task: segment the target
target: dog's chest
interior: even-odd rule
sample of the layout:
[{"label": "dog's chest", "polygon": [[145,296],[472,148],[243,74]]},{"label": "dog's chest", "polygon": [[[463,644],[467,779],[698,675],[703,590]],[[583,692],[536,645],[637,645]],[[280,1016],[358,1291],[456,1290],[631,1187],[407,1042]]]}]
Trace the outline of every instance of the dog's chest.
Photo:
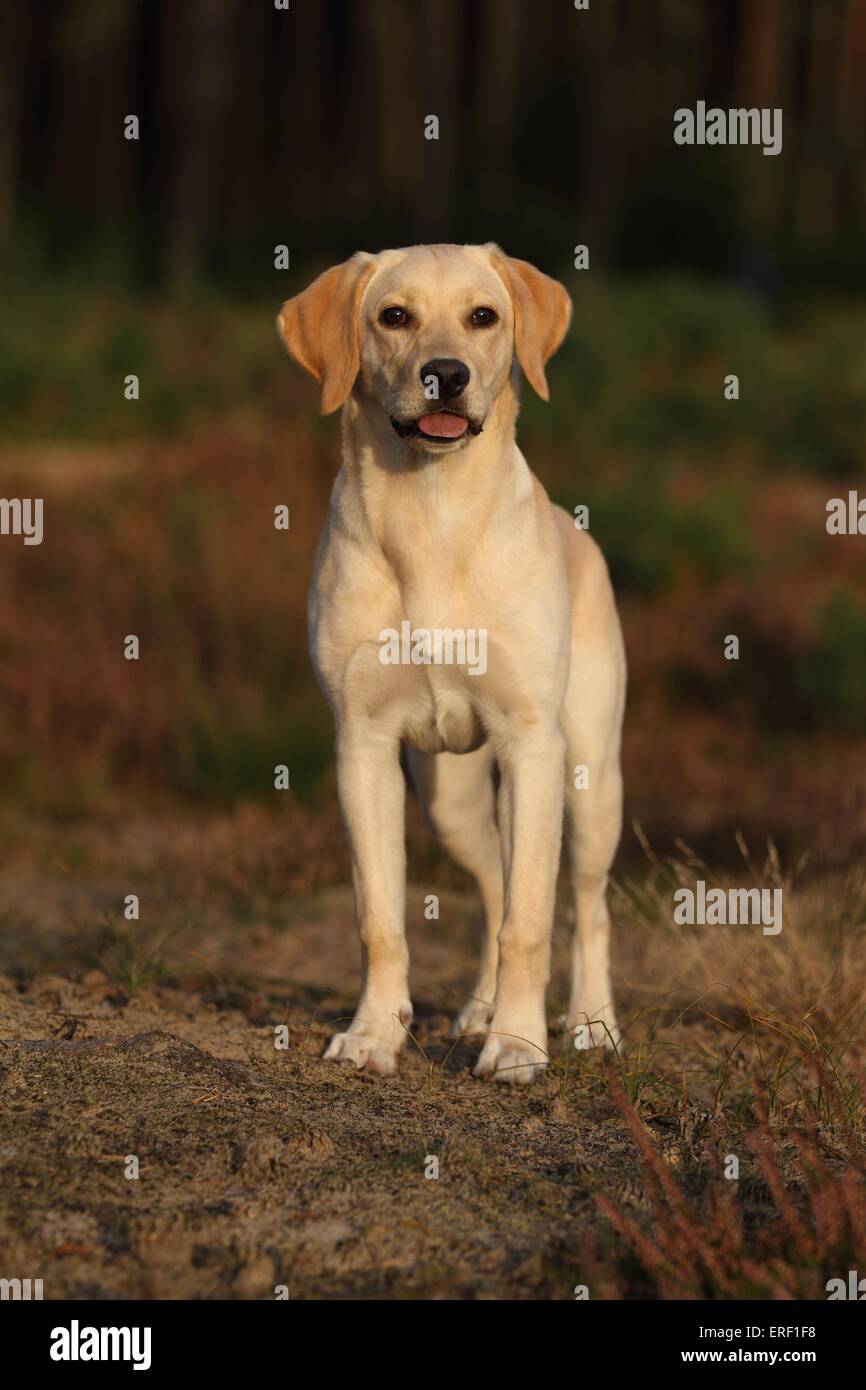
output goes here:
[{"label": "dog's chest", "polygon": [[405,701],[402,737],[413,747],[424,753],[467,753],[485,743],[486,733],[477,712],[475,700],[451,675],[433,667],[419,667],[414,677],[409,698]]},{"label": "dog's chest", "polygon": [[[417,554],[410,571],[403,576],[396,608],[402,610],[400,623],[394,630],[388,658],[399,663],[400,673],[389,690],[400,710],[403,738],[419,751],[465,753],[482,745],[486,736],[478,711],[488,669],[488,630],[476,618],[489,608],[467,584],[464,564],[445,547],[428,565],[419,566]],[[386,656],[380,645],[380,661]]]}]

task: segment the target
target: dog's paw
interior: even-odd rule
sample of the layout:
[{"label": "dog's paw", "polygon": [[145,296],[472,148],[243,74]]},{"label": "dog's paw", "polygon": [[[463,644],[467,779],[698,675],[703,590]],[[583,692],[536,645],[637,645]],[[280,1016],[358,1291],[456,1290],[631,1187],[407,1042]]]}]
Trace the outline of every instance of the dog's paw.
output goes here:
[{"label": "dog's paw", "polygon": [[493,1006],[480,999],[474,998],[467,1003],[454,1020],[451,1027],[451,1038],[485,1035],[488,1033]]},{"label": "dog's paw", "polygon": [[593,1010],[579,1009],[570,1009],[564,1021],[567,1032],[572,1036],[575,1049],[581,1051],[596,1048],[617,1049],[621,1040],[621,1035],[612,1005],[607,1005]]},{"label": "dog's paw", "polygon": [[391,1037],[387,1039],[375,1033],[354,1032],[350,1031],[336,1034],[331,1040],[324,1054],[324,1059],[345,1063],[352,1063],[357,1068],[384,1075],[396,1074],[398,1049]]},{"label": "dog's paw", "polygon": [[334,1035],[324,1054],[324,1059],[352,1064],[359,1069],[363,1069],[383,1075],[393,1075],[397,1069],[397,1057],[407,1035],[412,1019],[412,1005],[407,999],[390,1009],[386,1005],[374,1004],[369,1000],[362,1000],[347,1031]]},{"label": "dog's paw", "polygon": [[497,1080],[512,1084],[529,1084],[537,1078],[547,1065],[548,1061],[546,1030],[543,1041],[534,1041],[528,1029],[512,1032],[498,1028],[495,1018],[490,1025],[488,1037],[474,1070],[474,1075],[482,1078],[490,1076]]}]

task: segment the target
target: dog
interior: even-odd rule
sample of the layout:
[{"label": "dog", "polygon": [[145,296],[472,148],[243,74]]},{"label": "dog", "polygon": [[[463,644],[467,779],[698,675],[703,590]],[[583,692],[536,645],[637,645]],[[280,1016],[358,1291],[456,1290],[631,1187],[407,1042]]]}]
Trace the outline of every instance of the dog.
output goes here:
[{"label": "dog", "polygon": [[[608,873],[619,841],[622,813],[620,746],[626,679],[623,640],[605,560],[591,536],[549,500],[514,440],[522,376],[547,401],[546,364],[568,331],[572,303],[563,285],[493,245],[436,244],[355,256],[328,270],[282,307],[277,328],[291,356],[320,383],[323,415],[342,407],[342,461],[315,561],[308,611],[312,663],[335,720],[338,790],[350,849],[362,961],[362,991],[352,1023],[333,1037],[324,1056],[389,1076],[412,1020],[405,932],[405,785],[400,748],[423,808],[445,847],[478,880],[485,916],[480,968],[474,991],[455,1021],[455,1034],[485,1036],[474,1075],[518,1083],[531,1082],[549,1061],[545,1000],[564,808],[576,911],[570,1000],[565,1021],[578,1046],[616,1046],[619,1039],[609,973]],[[453,634],[486,633],[485,669],[454,659]],[[437,655],[429,634],[444,634]]]}]

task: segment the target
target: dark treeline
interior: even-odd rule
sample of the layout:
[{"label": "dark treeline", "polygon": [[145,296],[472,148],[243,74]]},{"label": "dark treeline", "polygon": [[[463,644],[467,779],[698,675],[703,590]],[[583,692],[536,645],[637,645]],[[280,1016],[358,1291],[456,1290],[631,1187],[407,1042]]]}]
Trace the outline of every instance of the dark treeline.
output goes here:
[{"label": "dark treeline", "polygon": [[[571,0],[293,0],[287,13],[267,0],[3,0],[0,16],[0,247],[15,275],[43,265],[158,285],[213,280],[241,290],[265,282],[275,242],[285,242],[300,261],[415,240],[497,238],[519,253],[562,264],[575,242],[587,242],[597,262],[627,268],[670,264],[717,270],[762,264],[769,272],[852,284],[866,221],[866,0],[592,0],[589,11],[576,11]],[[673,111],[701,100],[720,106],[783,107],[784,151],[775,159],[754,148],[677,148],[673,141]],[[139,142],[123,139],[123,121],[131,113],[141,118]],[[440,140],[424,139],[424,117],[439,117]]]}]

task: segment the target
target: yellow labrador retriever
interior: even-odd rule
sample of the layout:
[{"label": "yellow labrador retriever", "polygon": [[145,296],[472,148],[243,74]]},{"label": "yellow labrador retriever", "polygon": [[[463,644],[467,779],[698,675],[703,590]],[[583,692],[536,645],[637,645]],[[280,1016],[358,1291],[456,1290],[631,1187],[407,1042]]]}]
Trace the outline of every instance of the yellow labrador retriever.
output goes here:
[{"label": "yellow labrador retriever", "polygon": [[474,1074],[530,1082],[549,1058],[545,1005],[553,909],[565,803],[577,910],[568,1023],[578,1047],[618,1040],[610,983],[607,878],[621,829],[620,734],[624,702],[626,660],[606,564],[591,537],[550,501],[514,441],[521,371],[543,399],[549,397],[543,368],[566,334],[572,307],[564,286],[492,245],[431,245],[353,256],[284,304],[277,325],[290,354],[321,384],[323,414],[343,406],[343,458],[316,560],[308,610],[313,663],[335,718],[339,794],[351,851],[363,974],[361,997],[349,1028],[333,1037],[325,1056],[391,1075],[412,1016],[405,931],[404,744],[415,788],[446,848],[479,882],[486,918],[478,981],[455,1024],[457,1033],[487,1034]]}]

